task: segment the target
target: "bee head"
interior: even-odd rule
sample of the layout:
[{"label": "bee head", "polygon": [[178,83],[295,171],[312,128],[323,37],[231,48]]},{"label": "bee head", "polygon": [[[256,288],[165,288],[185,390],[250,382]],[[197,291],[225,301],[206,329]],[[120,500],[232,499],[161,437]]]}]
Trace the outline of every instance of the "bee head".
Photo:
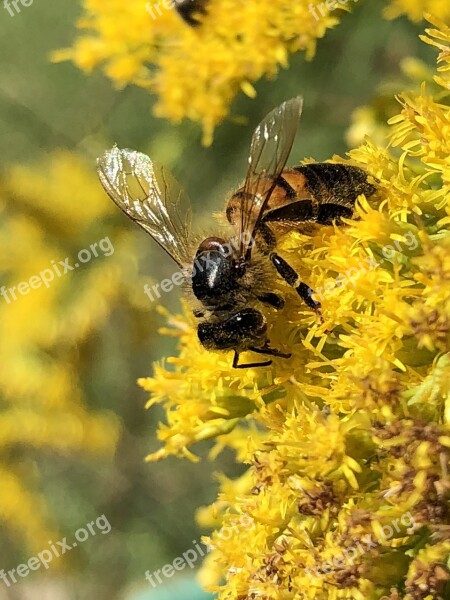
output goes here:
[{"label": "bee head", "polygon": [[213,237],[205,239],[200,245],[195,257],[192,274],[192,288],[195,296],[206,306],[213,309],[233,305],[233,297],[239,286],[238,280],[242,275],[242,269],[238,264],[234,256],[233,248],[221,238]]},{"label": "bee head", "polygon": [[267,324],[265,318],[258,310],[251,308],[246,308],[239,311],[225,319],[201,323],[198,327],[198,337],[201,344],[207,349],[216,350],[238,349],[243,350],[253,345],[259,345],[264,342],[267,329]]}]

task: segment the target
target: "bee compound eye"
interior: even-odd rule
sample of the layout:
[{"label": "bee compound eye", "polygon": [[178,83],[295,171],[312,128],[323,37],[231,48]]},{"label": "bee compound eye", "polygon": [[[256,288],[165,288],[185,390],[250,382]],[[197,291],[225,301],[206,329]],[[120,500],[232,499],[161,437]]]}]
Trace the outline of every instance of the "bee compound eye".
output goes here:
[{"label": "bee compound eye", "polygon": [[217,306],[223,304],[226,296],[237,289],[236,275],[234,271],[233,261],[218,250],[205,250],[200,253],[201,246],[200,246],[194,265],[192,276],[192,289],[196,297],[206,306]]},{"label": "bee compound eye", "polygon": [[209,237],[202,241],[197,250],[196,254],[197,256],[203,253],[212,252],[218,252],[226,256],[230,253],[229,246],[224,239],[216,237]]}]

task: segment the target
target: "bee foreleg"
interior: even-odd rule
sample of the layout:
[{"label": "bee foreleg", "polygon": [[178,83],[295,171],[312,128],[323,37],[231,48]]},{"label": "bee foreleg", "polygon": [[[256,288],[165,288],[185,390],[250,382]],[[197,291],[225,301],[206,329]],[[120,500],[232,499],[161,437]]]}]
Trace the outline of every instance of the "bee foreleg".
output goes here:
[{"label": "bee foreleg", "polygon": [[300,278],[294,269],[280,256],[274,252],[270,254],[270,259],[281,277],[291,286],[295,289],[306,305],[316,311],[320,309],[320,303],[313,299],[312,296],[314,292],[308,285],[300,281]]},{"label": "bee foreleg", "polygon": [[268,347],[267,342],[263,347],[257,348],[259,347],[249,347],[249,351],[250,350],[256,353],[269,355],[287,359],[291,357],[293,355],[290,353],[284,353],[269,346]]}]

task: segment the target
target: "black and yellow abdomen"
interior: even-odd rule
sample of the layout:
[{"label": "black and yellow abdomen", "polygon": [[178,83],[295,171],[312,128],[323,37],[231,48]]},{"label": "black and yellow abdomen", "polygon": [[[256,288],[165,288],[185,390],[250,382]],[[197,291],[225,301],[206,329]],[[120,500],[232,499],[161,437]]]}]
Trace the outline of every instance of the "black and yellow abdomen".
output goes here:
[{"label": "black and yellow abdomen", "polygon": [[[284,170],[278,180],[262,214],[260,224],[276,224],[283,225],[284,229],[291,227],[295,229],[302,223],[310,222],[327,225],[342,217],[351,218],[357,196],[363,194],[368,198],[376,191],[376,187],[368,181],[368,173],[362,169],[350,165],[326,163],[313,163]],[[234,193],[227,204],[226,212],[229,222],[238,227],[239,222],[243,189],[241,188]],[[255,219],[257,207],[255,206]]]}]

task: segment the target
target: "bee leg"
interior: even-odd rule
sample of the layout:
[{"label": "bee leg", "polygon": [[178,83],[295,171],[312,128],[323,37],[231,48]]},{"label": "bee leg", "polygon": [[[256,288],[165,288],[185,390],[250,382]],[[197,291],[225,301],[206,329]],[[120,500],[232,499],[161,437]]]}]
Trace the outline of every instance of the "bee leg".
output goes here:
[{"label": "bee leg", "polygon": [[261,367],[268,366],[272,364],[272,360],[271,360],[260,362],[242,364],[238,364],[239,358],[239,352],[235,351],[233,359],[232,367],[235,368],[244,368]]},{"label": "bee leg", "polygon": [[342,217],[347,218],[351,218],[353,215],[353,210],[349,207],[337,204],[330,203],[328,204],[323,204],[319,205],[319,207],[317,219],[317,223],[324,225],[331,225],[333,221],[336,221],[336,224],[341,224],[340,219]]},{"label": "bee leg", "polygon": [[263,222],[258,226],[255,238],[259,249],[263,254],[268,255],[273,248],[275,247],[276,243],[276,239],[273,233],[269,227]]},{"label": "bee leg", "polygon": [[269,292],[264,294],[257,296],[258,300],[264,303],[269,305],[278,310],[283,308],[285,304],[284,299],[280,296],[271,292]]},{"label": "bee leg", "polygon": [[262,219],[262,223],[263,225],[280,222],[286,222],[294,224],[305,222],[316,221],[317,217],[317,210],[318,204],[309,198],[294,201],[270,210],[265,213]]},{"label": "bee leg", "polygon": [[274,252],[270,254],[270,259],[281,277],[291,286],[295,288],[297,292],[307,306],[316,311],[320,311],[320,303],[316,301],[312,298],[314,291],[306,284],[300,281],[300,278],[293,268],[280,256]]},{"label": "bee leg", "polygon": [[261,348],[255,347],[249,347],[249,351],[250,350],[256,353],[265,354],[282,358],[286,358],[287,359],[291,357],[293,355],[290,353],[284,353],[269,346],[268,347],[267,343],[262,347]]}]

